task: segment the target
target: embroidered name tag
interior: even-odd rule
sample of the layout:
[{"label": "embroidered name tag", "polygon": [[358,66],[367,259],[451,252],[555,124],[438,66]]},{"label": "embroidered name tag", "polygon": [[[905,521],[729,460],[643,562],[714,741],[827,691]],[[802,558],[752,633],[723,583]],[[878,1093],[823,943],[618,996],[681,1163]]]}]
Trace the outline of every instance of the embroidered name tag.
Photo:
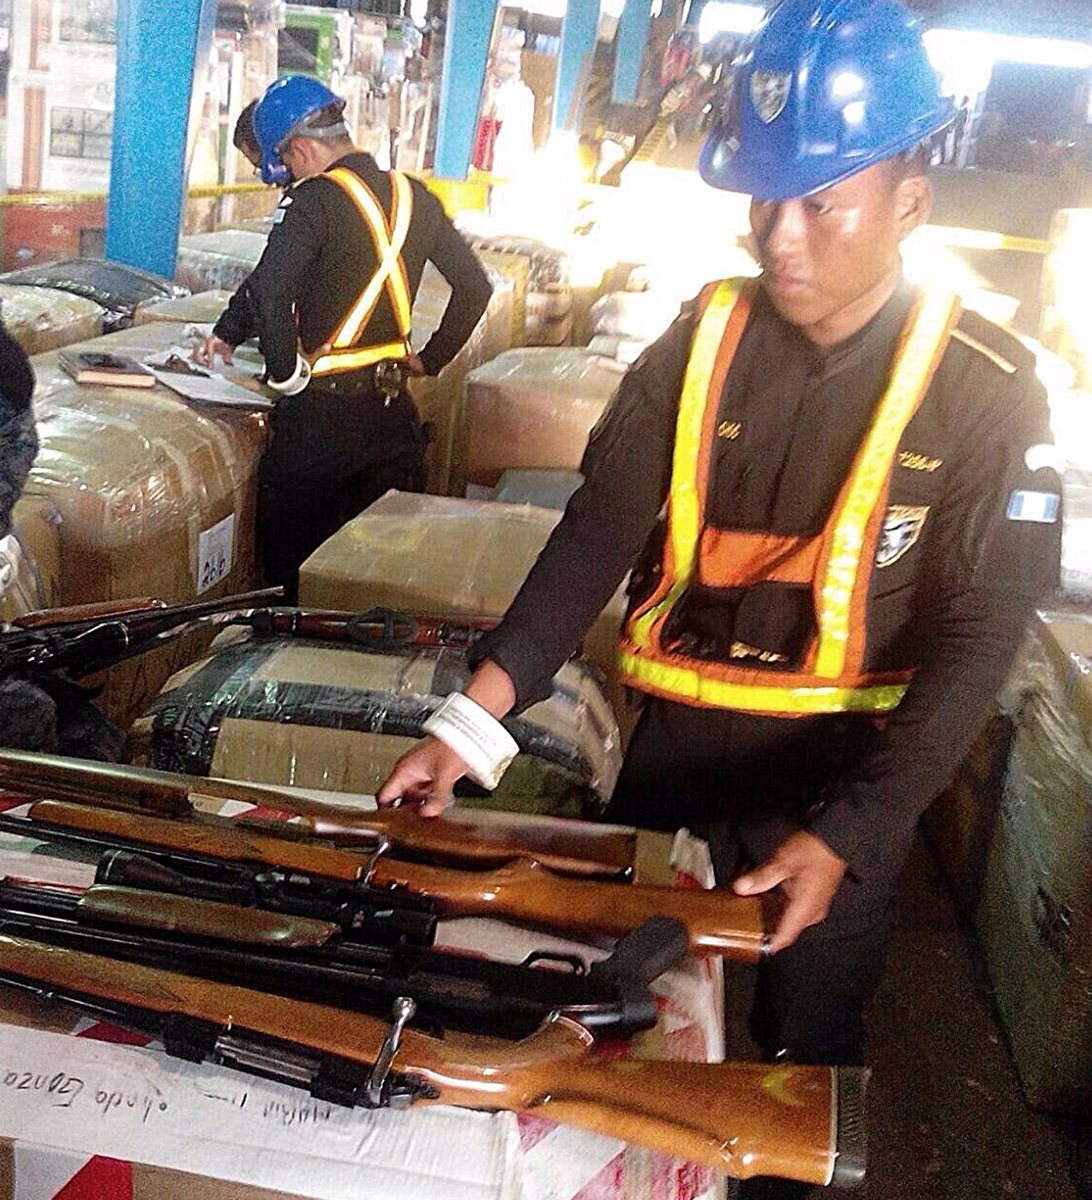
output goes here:
[{"label": "embroidered name tag", "polygon": [[1041,523],[1056,523],[1060,506],[1060,496],[1056,493],[1022,490],[1014,490],[1010,495],[1006,513],[1008,520]]}]

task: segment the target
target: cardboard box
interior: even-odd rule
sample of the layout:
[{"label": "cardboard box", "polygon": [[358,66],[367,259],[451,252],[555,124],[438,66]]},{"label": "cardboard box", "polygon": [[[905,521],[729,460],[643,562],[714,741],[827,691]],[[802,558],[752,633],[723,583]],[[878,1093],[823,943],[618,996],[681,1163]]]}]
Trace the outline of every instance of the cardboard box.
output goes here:
[{"label": "cardboard box", "polygon": [[[232,594],[258,586],[254,531],[258,463],[266,442],[264,419],[251,412],[194,408],[166,388],[138,389],[80,386],[59,369],[54,353],[33,360],[38,380],[35,404],[41,446],[26,489],[51,501],[60,516],[60,587],[56,601],[62,605],[149,596],[175,602]],[[172,671],[198,654],[208,642],[184,640],[110,670],[100,703],[111,719],[123,725],[146,706]],[[182,339],[182,326],[156,322],[83,345],[136,355],[173,345]]]},{"label": "cardboard box", "polygon": [[[499,618],[507,610],[562,513],[520,504],[414,495],[389,491],[320,547],[300,568],[300,605],[352,611],[381,607]],[[617,679],[617,644],[625,607],[624,585],[612,598],[585,638],[584,654],[604,675],[606,693],[626,739],[634,724],[633,712]]]},{"label": "cardboard box", "polygon": [[[424,734],[423,725],[442,697],[463,686],[469,677],[464,654],[456,649],[410,649],[380,653],[354,646],[275,637],[218,647],[215,654],[175,675],[133,728],[132,751],[149,765],[186,773],[373,795],[398,761]],[[461,790],[473,806],[573,817],[592,817],[601,812],[613,789],[621,761],[617,725],[589,667],[575,661],[561,668],[551,697],[529,708],[509,726],[522,749],[492,794],[468,783]]]},{"label": "cardboard box", "polygon": [[22,285],[0,283],[0,316],[8,333],[16,340],[29,356],[66,346],[72,343],[100,336],[103,329],[103,309],[92,300],[54,289]]},{"label": "cardboard box", "polygon": [[991,842],[976,924],[1017,1069],[1028,1100],[1033,1106],[1087,1115],[1092,1100],[1092,833],[1092,615],[1076,613],[1040,614],[1019,660],[1009,691],[1016,700],[1014,741],[1001,803],[1000,819]]},{"label": "cardboard box", "polygon": [[506,469],[527,468],[578,470],[589,435],[616,392],[625,369],[579,348],[539,348],[514,349],[472,371],[467,381],[468,482],[493,487]]}]

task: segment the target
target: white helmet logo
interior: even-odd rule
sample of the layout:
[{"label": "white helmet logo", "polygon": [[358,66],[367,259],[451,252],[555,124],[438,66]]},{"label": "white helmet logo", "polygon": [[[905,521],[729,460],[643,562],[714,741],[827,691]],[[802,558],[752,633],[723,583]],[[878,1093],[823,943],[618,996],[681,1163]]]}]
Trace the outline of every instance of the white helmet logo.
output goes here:
[{"label": "white helmet logo", "polygon": [[789,95],[792,77],[790,72],[755,71],[751,77],[750,88],[752,102],[761,120],[767,124],[772,122],[784,111]]}]

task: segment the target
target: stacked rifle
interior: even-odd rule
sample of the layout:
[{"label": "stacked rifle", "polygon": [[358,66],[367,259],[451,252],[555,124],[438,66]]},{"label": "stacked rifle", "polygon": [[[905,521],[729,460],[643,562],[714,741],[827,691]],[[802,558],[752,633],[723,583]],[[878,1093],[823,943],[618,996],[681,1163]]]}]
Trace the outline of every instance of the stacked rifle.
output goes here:
[{"label": "stacked rifle", "polygon": [[[215,1062],[306,1088],[317,1098],[368,1108],[432,1103],[531,1112],[709,1166],[740,1178],[764,1174],[823,1184],[860,1182],[864,1171],[863,1108],[865,1072],[845,1068],[620,1061],[602,1045],[655,1024],[652,981],[690,952],[755,961],[764,953],[767,932],[759,901],[726,893],[658,887],[641,881],[640,831],[481,812],[424,821],[404,810],[363,812],[261,787],[14,751],[0,751],[0,786],[32,800],[25,816],[0,816],[0,831],[83,850],[96,863],[94,883],[82,890],[9,878],[0,881],[0,981],[157,1036],[168,1052],[190,1060]],[[363,615],[248,609],[249,596],[179,618],[188,629],[194,620],[248,625],[268,636],[325,636],[371,645],[464,644],[476,635],[473,625],[379,613]],[[566,934],[617,939],[612,954],[589,967],[573,956],[538,953],[518,965],[486,961],[434,947],[437,919],[446,916],[495,916]],[[0,632],[0,662],[11,668],[17,651],[34,654],[34,669],[84,670],[80,653],[95,643],[94,669],[140,642],[148,649],[180,627],[154,607],[124,634],[100,632],[72,650],[72,641],[105,624],[100,614],[66,629],[12,631],[6,659]],[[255,807],[232,820],[209,813],[227,800]],[[270,809],[292,819],[268,820]]]}]

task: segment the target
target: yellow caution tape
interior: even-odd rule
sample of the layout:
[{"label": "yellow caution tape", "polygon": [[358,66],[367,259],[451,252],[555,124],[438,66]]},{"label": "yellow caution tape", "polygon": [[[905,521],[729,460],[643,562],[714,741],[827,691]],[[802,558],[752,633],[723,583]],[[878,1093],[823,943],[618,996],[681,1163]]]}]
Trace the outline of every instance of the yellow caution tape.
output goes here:
[{"label": "yellow caution tape", "polygon": [[[44,206],[48,207],[107,201],[107,192],[56,191],[35,193],[9,193],[0,195],[0,207]],[[266,185],[259,183],[243,183],[230,185],[206,185],[192,188],[186,193],[189,199],[213,198],[226,195],[265,192],[270,190]]]}]

